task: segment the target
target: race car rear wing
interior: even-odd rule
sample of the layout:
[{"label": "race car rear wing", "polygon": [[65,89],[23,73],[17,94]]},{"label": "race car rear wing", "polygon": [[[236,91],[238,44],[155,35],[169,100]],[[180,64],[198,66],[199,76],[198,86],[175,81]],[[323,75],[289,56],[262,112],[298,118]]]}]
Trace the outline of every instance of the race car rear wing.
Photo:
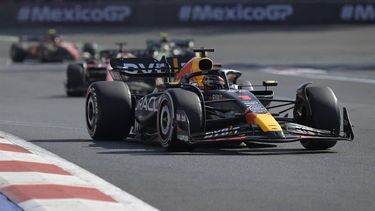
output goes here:
[{"label": "race car rear wing", "polygon": [[117,72],[122,75],[125,75],[131,77],[173,77],[177,71],[179,71],[185,63],[191,59],[190,57],[172,57],[166,58],[163,56],[160,61],[153,58],[117,58],[111,59],[110,63],[113,69],[112,71]]},{"label": "race car rear wing", "polygon": [[[192,39],[172,39],[169,43],[177,47],[184,48],[193,48],[194,46],[194,40]],[[150,48],[159,48],[161,44],[161,41],[159,40],[147,40],[146,43],[147,47]]]},{"label": "race car rear wing", "polygon": [[193,48],[194,46],[194,40],[192,39],[173,39],[172,41],[175,45],[176,46],[177,46],[181,48]]}]

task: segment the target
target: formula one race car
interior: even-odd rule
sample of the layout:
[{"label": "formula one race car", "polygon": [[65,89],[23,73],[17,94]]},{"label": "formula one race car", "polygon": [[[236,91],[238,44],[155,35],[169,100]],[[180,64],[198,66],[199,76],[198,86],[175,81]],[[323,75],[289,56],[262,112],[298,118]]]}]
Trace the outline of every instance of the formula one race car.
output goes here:
[{"label": "formula one race car", "polygon": [[183,57],[191,57],[195,56],[195,53],[193,52],[194,42],[192,39],[174,39],[170,40],[167,33],[160,33],[160,39],[158,40],[147,40],[146,42],[146,46],[147,46],[145,50],[136,50],[132,52],[138,57],[151,57],[155,58],[159,60],[162,56],[168,57],[172,57],[176,56]]},{"label": "formula one race car", "polygon": [[89,85],[93,82],[98,81],[102,81],[106,80],[107,74],[107,68],[109,67],[111,58],[130,58],[135,57],[134,55],[124,49],[123,47],[126,43],[115,43],[120,47],[117,49],[108,49],[102,50],[97,54],[97,47],[89,43],[85,43],[83,47],[83,53],[82,60],[68,65],[66,73],[67,79],[65,85],[65,89],[67,96],[84,96]]},{"label": "formula one race car", "polygon": [[[337,141],[343,140],[352,141],[354,136],[346,107],[341,116],[336,96],[330,88],[313,86],[308,82],[298,87],[295,100],[273,99],[273,91],[268,88],[277,85],[276,81],[263,81],[264,90],[254,90],[255,85],[248,83],[238,84],[240,72],[216,67],[210,59],[206,57],[206,53],[214,49],[199,49],[194,51],[200,53],[200,57],[194,57],[180,69],[177,64],[177,58],[172,58],[170,63],[165,57],[160,61],[150,58],[112,59],[111,64],[113,68],[110,72],[115,81],[96,82],[90,85],[86,98],[86,121],[89,134],[95,140],[122,140],[128,137],[134,137],[144,140],[155,140],[168,150],[188,150],[194,145],[206,143],[228,142],[251,143],[255,142],[276,143],[283,143],[300,141],[305,148],[313,150],[323,150],[333,147]],[[165,77],[165,83],[155,87],[154,91],[141,95],[135,94],[127,83],[123,81],[123,76],[130,77]],[[292,113],[294,117],[289,117],[287,113]]]},{"label": "formula one race car", "polygon": [[10,56],[13,62],[22,62],[26,59],[31,59],[36,60],[40,62],[59,62],[77,60],[80,58],[80,52],[78,48],[75,44],[66,42],[62,40],[60,36],[56,35],[52,30],[47,36],[20,36],[18,43],[13,43],[10,48]]}]

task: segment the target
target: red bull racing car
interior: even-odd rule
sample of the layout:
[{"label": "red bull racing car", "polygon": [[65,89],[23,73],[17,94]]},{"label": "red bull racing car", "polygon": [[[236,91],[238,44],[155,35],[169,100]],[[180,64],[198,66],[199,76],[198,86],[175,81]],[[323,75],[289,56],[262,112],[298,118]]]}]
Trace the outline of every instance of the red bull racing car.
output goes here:
[{"label": "red bull racing car", "polygon": [[[263,81],[263,90],[254,90],[256,86],[245,80],[240,80],[241,72],[225,69],[213,64],[212,60],[206,56],[207,52],[213,51],[213,49],[196,49],[200,56],[193,58],[185,64],[181,64],[177,58],[163,58],[159,61],[153,58],[132,58],[112,59],[110,73],[114,81],[105,81],[92,83],[88,89],[86,100],[86,123],[89,134],[95,140],[122,140],[128,137],[133,137],[145,140],[155,140],[168,150],[188,150],[195,145],[207,143],[228,142],[251,143],[255,142],[276,143],[283,143],[300,141],[304,148],[314,150],[324,150],[332,147],[341,140],[352,141],[354,136],[346,107],[340,112],[336,96],[329,87],[320,87],[307,83],[301,85],[297,90],[294,100],[274,99],[273,92],[269,87],[278,85],[276,81]],[[154,78],[164,78],[164,83],[156,85],[154,90],[141,94],[136,94],[124,79],[133,77]]]}]

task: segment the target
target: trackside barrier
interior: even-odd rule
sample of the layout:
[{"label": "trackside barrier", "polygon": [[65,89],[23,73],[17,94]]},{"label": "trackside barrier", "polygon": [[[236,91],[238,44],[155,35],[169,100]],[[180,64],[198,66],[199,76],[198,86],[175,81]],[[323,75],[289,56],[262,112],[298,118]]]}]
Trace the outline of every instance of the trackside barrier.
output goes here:
[{"label": "trackside barrier", "polygon": [[265,24],[280,25],[307,24],[375,24],[375,2],[363,0],[351,1],[326,1],[322,0],[312,1],[272,0],[266,1],[212,1],[133,1],[77,1],[71,0],[66,3],[52,3],[55,1],[47,1],[41,4],[36,1],[6,1],[1,4],[0,11],[0,26],[37,25],[102,25],[129,26],[194,26],[219,24],[236,25],[261,25]]}]

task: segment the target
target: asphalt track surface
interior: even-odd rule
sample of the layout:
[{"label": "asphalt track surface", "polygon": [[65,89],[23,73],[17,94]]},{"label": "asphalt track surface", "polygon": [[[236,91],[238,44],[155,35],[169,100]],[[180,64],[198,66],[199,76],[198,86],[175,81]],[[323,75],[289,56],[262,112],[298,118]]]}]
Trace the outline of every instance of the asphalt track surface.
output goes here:
[{"label": "asphalt track surface", "polygon": [[[276,90],[276,96],[294,98],[295,88],[304,81],[311,81],[318,85],[330,86],[335,92],[341,104],[347,107],[353,123],[356,137],[354,142],[340,142],[333,149],[324,151],[305,151],[299,143],[254,146],[250,148],[221,146],[201,147],[192,152],[167,153],[159,145],[143,143],[139,141],[105,141],[95,142],[90,139],[86,131],[84,119],[84,98],[67,98],[64,93],[63,86],[66,64],[39,64],[31,62],[23,64],[11,64],[8,59],[9,42],[0,41],[0,130],[11,133],[46,149],[88,170],[161,210],[375,210],[375,125],[375,27],[336,27],[281,28],[273,29],[267,28],[245,29],[232,28],[226,29],[174,29],[169,32],[176,37],[194,37],[198,46],[216,47],[215,58],[226,66],[234,66],[243,71],[243,77],[250,79],[254,84],[266,79],[274,79],[279,81],[279,86]],[[79,41],[90,40],[111,47],[115,41],[127,41],[130,47],[143,47],[145,38],[157,38],[158,30],[136,29],[132,30],[120,29],[111,29],[106,34],[102,28],[99,33],[93,29],[86,30],[74,29],[59,29],[67,34],[66,39]],[[268,67],[276,67],[280,70],[290,67],[308,67],[311,69],[296,69],[290,73],[284,71],[264,70]],[[27,29],[3,30],[1,34],[10,35],[26,33]]]}]

